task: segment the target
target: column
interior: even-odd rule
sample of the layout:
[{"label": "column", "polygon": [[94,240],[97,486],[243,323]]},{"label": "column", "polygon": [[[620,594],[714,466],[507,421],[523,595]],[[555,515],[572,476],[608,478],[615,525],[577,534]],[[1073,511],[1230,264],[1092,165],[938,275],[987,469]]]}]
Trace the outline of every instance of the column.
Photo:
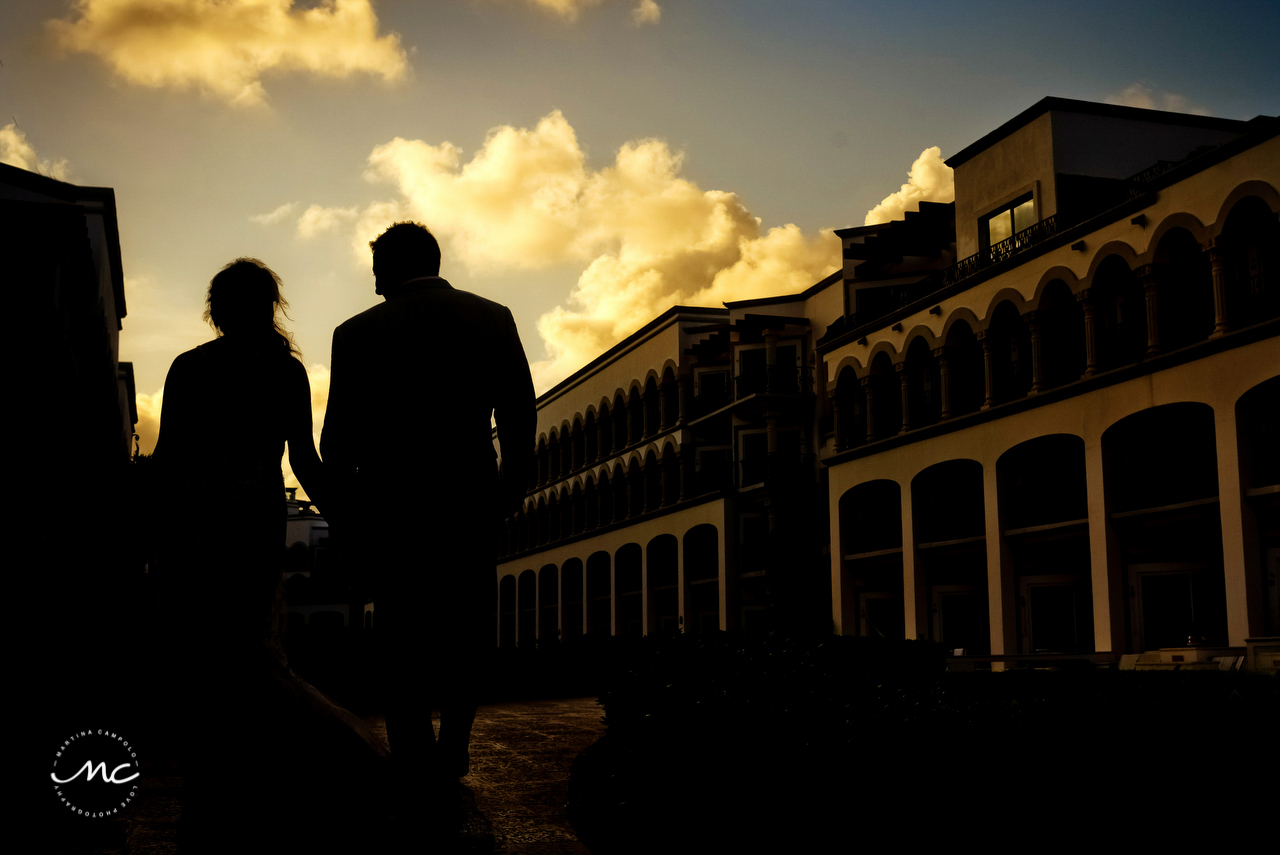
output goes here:
[{"label": "column", "polygon": [[678,622],[679,629],[682,633],[688,631],[688,626],[686,618],[687,612],[687,604],[690,600],[685,570],[685,547],[683,535],[677,540],[677,594],[678,600],[677,604]]},{"label": "column", "polygon": [[596,424],[598,435],[598,439],[597,448],[598,452],[597,459],[602,460],[609,458],[612,448],[612,412],[609,419],[598,418]]},{"label": "column", "polygon": [[695,468],[696,464],[695,449],[689,442],[682,443],[679,453],[680,457],[680,500],[684,501],[693,497],[695,493],[695,486],[694,482],[696,477]]},{"label": "column", "polygon": [[1031,346],[1032,370],[1032,383],[1028,394],[1034,395],[1043,392],[1046,386],[1044,371],[1043,344],[1042,339],[1043,335],[1038,312],[1032,311],[1023,316],[1028,328]]},{"label": "column", "polygon": [[1227,299],[1228,279],[1227,259],[1222,236],[1208,241],[1202,248],[1209,253],[1211,265],[1215,316],[1215,325],[1210,337],[1219,337],[1230,329]]},{"label": "column", "polygon": [[[985,530],[991,654],[996,655],[1018,654],[1016,627],[1017,594],[1015,582],[1015,570],[1011,551],[1003,535],[1003,526],[1000,513],[997,468],[993,461],[983,465]],[[994,665],[992,670],[1006,670]]]},{"label": "column", "polygon": [[1215,408],[1215,431],[1219,489],[1219,505],[1222,535],[1228,638],[1229,646],[1244,647],[1246,638],[1264,635],[1264,587],[1256,520],[1252,510],[1245,502],[1241,480],[1237,428],[1234,407]]},{"label": "column", "polygon": [[1094,376],[1098,371],[1097,338],[1097,322],[1094,303],[1090,289],[1084,289],[1076,296],[1082,307],[1085,333],[1086,365],[1082,376],[1086,378]]},{"label": "column", "polygon": [[1096,652],[1124,653],[1128,648],[1124,625],[1124,605],[1125,589],[1119,540],[1110,520],[1100,436],[1086,438],[1085,458],[1093,615]]},{"label": "column", "polygon": [[718,604],[720,620],[720,629],[728,631],[737,629],[739,624],[737,610],[736,579],[728,573],[727,548],[729,537],[732,506],[727,500],[723,505],[725,509],[725,517],[717,527],[718,537],[717,548],[718,570]]},{"label": "column", "polygon": [[691,380],[687,374],[682,373],[677,375],[678,405],[678,423],[684,423],[688,418]]},{"label": "column", "polygon": [[654,633],[654,628],[650,621],[656,619],[655,610],[651,609],[650,596],[650,589],[648,575],[648,544],[641,544],[641,589],[640,593],[642,610],[642,635],[648,635]]},{"label": "column", "polygon": [[875,426],[875,408],[874,410],[875,391],[873,381],[873,375],[869,374],[862,378],[861,382],[865,392],[866,406],[866,439],[867,443],[875,441],[876,437]]},{"label": "column", "polygon": [[847,438],[845,435],[845,428],[843,424],[839,394],[838,390],[831,403],[833,418],[833,434],[835,447],[836,451],[841,451],[848,447]]},{"label": "column", "polygon": [[995,404],[994,371],[994,357],[992,343],[987,330],[979,330],[976,337],[980,341],[983,353],[984,375],[984,402],[979,409],[986,410]]},{"label": "column", "polygon": [[905,360],[895,365],[895,370],[898,376],[900,389],[902,422],[898,433],[907,433],[911,428],[910,397],[910,377]]},{"label": "column", "polygon": [[946,420],[952,417],[951,384],[951,373],[946,346],[933,349],[933,354],[938,361],[941,391],[941,405],[940,420]]},{"label": "column", "polygon": [[774,376],[776,372],[778,333],[773,330],[766,330],[764,335],[766,359],[765,374],[765,392],[776,392]]},{"label": "column", "polygon": [[668,425],[668,413],[666,387],[666,381],[659,383],[656,390],[658,395],[658,424],[653,432],[665,429]]},{"label": "column", "polygon": [[930,637],[930,616],[928,583],[916,547],[910,482],[900,486],[901,503],[903,597],[905,638],[925,640]]},{"label": "column", "polygon": [[610,619],[610,636],[617,637],[619,625],[619,611],[617,577],[617,551],[610,553],[610,572],[609,576],[610,588],[610,599],[609,603]]},{"label": "column", "polygon": [[1156,264],[1149,264],[1138,267],[1135,273],[1143,286],[1145,299],[1148,340],[1147,346],[1144,356],[1148,359],[1159,354],[1161,349],[1159,331],[1158,280]]},{"label": "column", "polygon": [[857,635],[857,618],[855,610],[855,595],[851,579],[845,569],[843,556],[848,552],[848,546],[841,541],[841,526],[839,497],[844,491],[833,486],[828,491],[829,515],[829,551],[831,582],[833,631],[837,635]]}]

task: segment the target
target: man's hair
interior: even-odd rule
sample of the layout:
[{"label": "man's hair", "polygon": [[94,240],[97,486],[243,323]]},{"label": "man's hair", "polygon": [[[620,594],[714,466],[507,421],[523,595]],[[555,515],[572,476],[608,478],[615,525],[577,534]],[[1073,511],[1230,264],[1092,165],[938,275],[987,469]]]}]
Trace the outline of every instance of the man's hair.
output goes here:
[{"label": "man's hair", "polygon": [[374,240],[369,243],[377,265],[390,273],[403,275],[407,277],[439,275],[441,252],[437,241],[428,229],[419,223],[406,221],[393,224]]}]

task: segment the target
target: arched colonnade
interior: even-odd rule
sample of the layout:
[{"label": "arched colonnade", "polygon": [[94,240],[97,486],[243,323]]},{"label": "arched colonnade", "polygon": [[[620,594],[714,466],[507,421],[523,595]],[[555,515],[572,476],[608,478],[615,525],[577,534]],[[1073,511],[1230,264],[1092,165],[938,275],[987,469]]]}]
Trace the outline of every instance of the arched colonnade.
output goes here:
[{"label": "arched colonnade", "polygon": [[894,475],[893,463],[844,486],[833,469],[833,592],[836,624],[844,634],[931,638],[966,654],[1133,652],[1181,646],[1198,639],[1215,646],[1243,646],[1245,637],[1280,632],[1280,604],[1264,570],[1280,558],[1280,376],[1273,376],[1226,400],[1177,400],[1152,406],[1122,405],[1133,396],[1122,389],[1095,405],[1116,414],[1103,422],[1050,415],[1025,414],[1032,429],[973,436],[966,456],[960,443],[940,460],[916,443],[911,448],[919,463]]},{"label": "arched colonnade", "polygon": [[1084,278],[1061,266],[1045,272],[1030,299],[1009,288],[994,295],[980,317],[973,307],[956,307],[936,331],[925,324],[909,331],[899,352],[887,341],[874,344],[864,363],[851,356],[839,361],[829,388],[836,450],[847,449],[1029,396],[1168,353],[1280,315],[1280,195],[1269,185],[1251,181],[1228,196],[1217,222],[1207,227],[1188,214],[1172,214],[1156,227],[1148,250],[1140,255],[1124,242],[1110,242],[1097,249]]},{"label": "arched colonnade", "polygon": [[498,644],[504,647],[554,640],[570,643],[585,636],[636,636],[664,632],[695,631],[725,628],[727,586],[723,526],[701,521],[691,525],[655,526],[623,533],[619,538],[592,538],[573,545],[581,548],[540,556],[547,563],[515,572],[508,566],[499,571]]}]

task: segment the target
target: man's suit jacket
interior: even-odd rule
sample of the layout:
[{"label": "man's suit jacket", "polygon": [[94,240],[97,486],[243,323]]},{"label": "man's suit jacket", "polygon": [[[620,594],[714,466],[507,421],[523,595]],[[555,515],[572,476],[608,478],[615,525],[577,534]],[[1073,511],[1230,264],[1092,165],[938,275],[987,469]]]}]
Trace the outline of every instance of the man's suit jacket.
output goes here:
[{"label": "man's suit jacket", "polygon": [[[385,506],[374,513],[377,518],[413,508],[401,506],[406,497],[419,506],[443,508],[480,501],[508,513],[515,498],[523,496],[534,451],[537,412],[530,370],[510,311],[502,305],[453,287],[442,278],[408,281],[387,300],[338,325],[333,338],[329,397],[320,450],[337,488],[368,503],[380,495]],[[503,489],[496,497],[496,453],[492,443],[491,413],[495,419],[502,453]]]}]

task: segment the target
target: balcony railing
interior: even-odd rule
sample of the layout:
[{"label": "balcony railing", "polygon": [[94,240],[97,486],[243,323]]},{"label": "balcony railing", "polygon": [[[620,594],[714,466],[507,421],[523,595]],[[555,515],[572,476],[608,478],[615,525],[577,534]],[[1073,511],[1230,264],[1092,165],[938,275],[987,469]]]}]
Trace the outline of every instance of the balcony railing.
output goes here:
[{"label": "balcony railing", "polygon": [[1053,215],[972,256],[961,260],[944,271],[944,283],[948,285],[970,277],[986,268],[1015,256],[1057,235],[1059,230],[1057,216]]}]

